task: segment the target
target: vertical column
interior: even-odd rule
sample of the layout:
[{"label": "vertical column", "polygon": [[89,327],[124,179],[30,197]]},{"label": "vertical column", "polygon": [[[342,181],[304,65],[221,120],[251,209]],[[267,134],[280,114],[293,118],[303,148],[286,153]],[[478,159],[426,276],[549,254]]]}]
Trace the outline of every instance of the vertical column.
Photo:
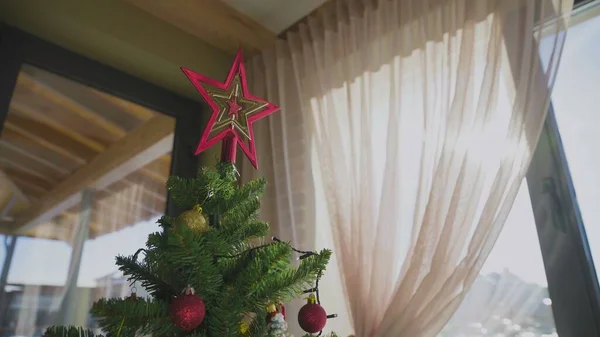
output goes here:
[{"label": "vertical column", "polygon": [[[5,290],[7,283],[9,273],[13,258],[18,236],[5,236],[4,242],[6,253],[0,277],[0,327],[4,327],[4,322],[8,306],[7,298]],[[17,201],[17,197],[14,193],[8,202],[0,212],[0,219],[7,217]]]},{"label": "vertical column", "polygon": [[67,279],[65,286],[64,295],[60,306],[61,324],[68,325],[80,325],[84,324],[78,316],[83,312],[87,314],[87,308],[82,308],[78,306],[77,289],[77,283],[79,274],[84,243],[89,238],[89,229],[91,221],[93,201],[93,195],[94,191],[90,189],[86,189],[82,193],[79,216],[79,222],[72,245],[72,252]]}]

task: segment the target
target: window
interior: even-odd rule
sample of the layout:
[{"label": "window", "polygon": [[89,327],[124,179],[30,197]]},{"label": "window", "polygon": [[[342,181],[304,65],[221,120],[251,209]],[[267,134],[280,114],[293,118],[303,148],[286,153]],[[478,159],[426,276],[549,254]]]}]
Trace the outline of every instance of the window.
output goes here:
[{"label": "window", "polygon": [[599,160],[597,155],[600,138],[596,128],[600,123],[600,114],[598,110],[600,103],[600,83],[598,79],[600,75],[600,67],[598,63],[600,55],[600,4],[596,2],[590,5],[579,13],[579,22],[570,29],[557,78],[553,95],[554,112],[561,137],[577,200],[590,245],[593,261],[600,262],[600,209],[597,204],[600,199],[600,174],[598,168]]},{"label": "window", "polygon": [[440,337],[486,336],[523,337],[552,337],[557,335],[551,307],[552,303],[548,293],[546,276],[538,239],[534,217],[527,186],[524,181],[498,240],[475,282],[457,311],[441,333]]},{"label": "window", "polygon": [[[439,335],[439,337],[567,337],[600,336],[600,299],[596,274],[591,258],[600,259],[600,247],[597,243],[600,232],[595,223],[600,217],[596,204],[600,197],[598,190],[600,180],[595,163],[596,143],[600,143],[594,131],[600,119],[596,108],[599,104],[598,89],[600,45],[600,4],[596,1],[579,8],[574,15],[562,58],[552,99],[554,111],[550,111],[526,179],[523,183],[502,232],[486,262],[461,305]],[[344,312],[343,305],[334,300],[341,295],[342,291],[332,290],[327,299],[328,307]],[[336,325],[330,329],[343,333],[348,332],[348,317],[342,315],[341,320],[327,324]],[[323,283],[340,285],[334,269],[330,268]],[[321,241],[331,244],[323,231]],[[317,209],[325,202],[317,199]],[[573,175],[572,185],[567,163]],[[586,236],[586,230],[590,241],[590,250]]]},{"label": "window", "polygon": [[[139,296],[147,295],[139,285],[130,285],[115,266],[114,256],[132,254],[145,244],[148,234],[160,230],[155,220],[165,212],[167,198],[165,183],[170,171],[174,124],[171,117],[164,116],[165,127],[169,127],[163,139],[152,140],[138,158],[128,158],[109,167],[101,165],[100,160],[114,160],[116,152],[123,151],[130,135],[146,127],[159,113],[29,65],[21,66],[0,140],[0,178],[3,186],[0,201],[6,226],[17,230],[20,236],[3,237],[7,242],[3,250],[4,263],[0,289],[0,336],[40,336],[48,325],[65,324],[97,328],[87,312],[92,303],[103,297],[127,297],[135,286]],[[74,190],[78,184],[95,188]],[[85,182],[89,175],[97,176],[94,181]],[[101,159],[106,150],[113,155]]]},{"label": "window", "polygon": [[600,260],[600,247],[595,243],[600,232],[594,224],[600,217],[596,204],[600,197],[597,189],[600,177],[594,168],[597,138],[594,128],[600,119],[595,108],[600,103],[596,93],[600,87],[595,79],[600,75],[600,69],[595,61],[600,57],[600,50],[597,46],[600,41],[600,7],[597,1],[588,3],[575,11],[567,37],[553,92],[551,110],[527,177],[527,185],[523,185],[501,235],[485,266],[460,308],[440,335],[446,337],[473,336],[549,337],[590,336],[598,335],[598,283],[592,260]]},{"label": "window", "polygon": [[[168,200],[165,182],[169,174],[192,178],[197,173],[198,159],[193,153],[199,136],[197,130],[205,108],[201,103],[191,100],[9,26],[0,23],[0,137],[0,236],[4,244],[0,244],[0,336],[40,336],[44,328],[51,324],[76,324],[95,329],[96,323],[87,315],[90,305],[100,297],[128,296],[132,289],[116,268],[114,260],[116,254],[131,254],[144,245],[148,233],[160,230],[155,219],[164,213],[175,216],[181,211]],[[144,290],[137,286],[137,295],[144,296]]]}]

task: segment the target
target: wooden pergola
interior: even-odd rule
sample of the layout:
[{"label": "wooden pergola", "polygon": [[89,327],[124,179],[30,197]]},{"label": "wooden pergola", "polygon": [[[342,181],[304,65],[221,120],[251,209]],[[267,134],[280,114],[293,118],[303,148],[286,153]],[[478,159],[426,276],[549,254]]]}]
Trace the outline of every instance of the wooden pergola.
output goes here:
[{"label": "wooden pergola", "polygon": [[0,141],[0,233],[69,241],[77,224],[82,191],[93,191],[88,239],[155,217],[164,213],[166,202],[165,182],[169,174],[175,121],[170,117],[29,65],[23,65],[19,74]]}]

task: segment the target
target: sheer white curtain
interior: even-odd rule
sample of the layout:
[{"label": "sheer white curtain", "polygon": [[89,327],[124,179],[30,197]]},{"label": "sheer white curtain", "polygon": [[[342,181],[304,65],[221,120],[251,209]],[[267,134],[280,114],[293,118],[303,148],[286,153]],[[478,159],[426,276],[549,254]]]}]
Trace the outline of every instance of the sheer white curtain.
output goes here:
[{"label": "sheer white curtain", "polygon": [[[272,189],[264,203],[270,204],[270,220],[295,234],[314,235],[330,225],[335,256],[345,291],[350,328],[358,336],[435,336],[458,307],[496,241],[524,177],[544,121],[552,83],[562,47],[566,17],[573,1],[529,0],[356,0],[336,1],[267,52],[250,62],[254,92],[280,104],[284,110],[255,135],[263,144],[262,157],[269,148],[273,159],[262,164],[268,171],[257,173],[270,179]],[[309,213],[317,208],[321,192],[325,217]],[[540,64],[539,53],[547,53],[548,64]],[[537,43],[544,36],[544,48]],[[306,163],[310,157],[313,170]],[[299,197],[303,203],[292,202]]]}]

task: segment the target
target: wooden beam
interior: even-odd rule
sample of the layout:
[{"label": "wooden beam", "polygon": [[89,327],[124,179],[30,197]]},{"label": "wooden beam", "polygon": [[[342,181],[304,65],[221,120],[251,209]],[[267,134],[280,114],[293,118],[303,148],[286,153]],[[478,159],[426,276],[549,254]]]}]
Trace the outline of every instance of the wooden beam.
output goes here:
[{"label": "wooden beam", "polygon": [[[87,161],[97,153],[103,151],[110,142],[105,140],[117,140],[121,138],[138,125],[148,120],[158,113],[133,103],[122,100],[107,94],[100,95],[99,92],[80,84],[34,68],[25,68],[19,76],[18,84],[11,107],[27,120],[34,120],[30,124],[43,131],[28,134],[43,134],[61,132],[59,136],[50,136],[42,138],[58,141],[69,149],[66,154],[80,155],[76,159],[83,159]],[[67,111],[74,114],[95,127],[100,127],[104,136],[94,139],[85,136],[40,112],[39,108],[33,108],[21,101],[30,100],[31,94]],[[125,126],[125,128],[105,116],[109,114],[116,115]],[[63,141],[68,138],[74,140],[71,145],[74,149],[68,148],[68,144]],[[163,156],[159,159],[170,166],[170,159]],[[24,96],[24,92],[31,92],[30,96]],[[39,138],[32,138],[40,143]]]},{"label": "wooden beam", "polygon": [[62,168],[71,172],[79,167],[82,163],[79,161],[74,159],[70,156],[66,156],[61,153],[57,153],[39,145],[36,141],[20,134],[4,128],[0,141],[5,147],[6,143],[10,146],[16,147],[30,155],[41,159],[50,163],[60,164]]},{"label": "wooden beam", "polygon": [[109,102],[113,105],[118,107],[140,120],[147,120],[154,116],[154,112],[150,110],[132,102],[119,98],[107,93],[97,90],[93,89],[89,89],[92,94],[105,100]]},{"label": "wooden beam", "polygon": [[127,105],[119,102],[119,99],[109,94],[101,95],[96,94],[95,90],[79,83],[33,67],[24,67],[18,78],[17,86],[22,86],[33,93],[63,107],[68,109],[83,118],[92,122],[106,131],[117,137],[121,137],[131,130],[154,116],[156,112],[131,102]]},{"label": "wooden beam", "polygon": [[16,179],[12,178],[13,182],[26,194],[28,198],[33,199],[31,198],[36,198],[38,199],[48,193],[48,191],[28,181]]},{"label": "wooden beam", "polygon": [[130,3],[166,22],[222,50],[234,54],[240,46],[248,54],[253,54],[274,44],[276,38],[276,34],[267,29],[251,18],[241,13],[219,0],[179,0],[159,1],[137,0],[125,0]]},{"label": "wooden beam", "polygon": [[17,234],[26,233],[37,225],[46,222],[77,203],[80,198],[80,192],[87,188],[102,189],[136,171],[161,156],[171,151],[173,139],[174,122],[172,118],[162,115],[157,115],[140,127],[134,130],[93,159],[55,187],[28,210],[27,214],[19,215],[15,220],[13,231]]},{"label": "wooden beam", "polygon": [[11,197],[15,196],[18,198],[16,204],[12,207],[11,214],[18,212],[29,207],[29,200],[21,190],[4,172],[0,170],[0,184],[3,188],[0,191],[0,210],[7,204]]},{"label": "wooden beam", "polygon": [[[21,134],[21,136],[26,137],[49,149],[56,151],[82,163],[89,161],[99,153],[106,149],[107,144],[91,139],[61,125],[42,113],[37,112],[29,107],[22,104],[13,102],[10,108],[19,113],[10,113],[7,118],[7,126],[13,131]],[[164,180],[168,175],[170,164],[170,155],[164,155],[157,160],[146,167],[141,169],[143,173],[158,181]]]},{"label": "wooden beam", "polygon": [[[122,138],[126,133],[122,128],[106,118],[100,113],[95,112],[91,108],[80,103],[74,97],[85,95],[87,88],[77,83],[55,76],[55,78],[45,78],[44,80],[51,83],[47,84],[34,78],[26,73],[22,72],[18,76],[17,86],[23,86],[35,95],[55,104],[73,113],[92,124],[101,128],[109,135],[112,140]],[[53,88],[55,85],[69,93],[68,95]],[[42,76],[44,74],[36,74],[36,77]]]},{"label": "wooden beam", "polygon": [[[34,142],[47,150],[52,151],[68,158],[80,164],[83,164],[87,161],[81,157],[87,149],[83,147],[77,146],[78,144],[70,140],[65,136],[57,132],[47,133],[36,133],[37,128],[35,127],[38,125],[31,120],[25,119],[19,119],[18,123],[14,123],[14,119],[12,114],[9,114],[11,121],[9,122],[7,117],[3,132],[3,138],[24,138]],[[69,150],[76,146],[77,148],[77,154]],[[47,138],[49,135],[56,136],[56,138]],[[32,123],[28,124],[30,120]]]},{"label": "wooden beam", "polygon": [[12,225],[13,221],[11,220],[0,219],[0,235],[10,235],[10,232],[5,229],[9,228]]},{"label": "wooden beam", "polygon": [[[24,67],[19,76],[17,89],[24,89],[44,99],[73,113],[96,126],[100,126],[106,133],[110,134],[110,139],[118,139],[124,136],[127,132],[156,115],[154,111],[139,105],[96,90],[82,85],[78,83],[32,67]],[[33,109],[20,102],[18,98],[22,96],[20,90],[16,90],[15,98],[11,103],[11,107],[21,113],[29,116],[55,129],[88,147],[99,152],[103,151],[106,144],[82,135],[60,124],[39,111],[41,109]],[[120,120],[120,124],[112,121],[105,115],[111,115],[115,118]],[[170,165],[169,158],[161,157],[162,161]]]},{"label": "wooden beam", "polygon": [[1,171],[0,172],[0,183],[3,187],[0,191],[0,210],[6,205],[13,196],[14,192],[13,193],[13,189],[15,189],[19,190],[5,174]]},{"label": "wooden beam", "polygon": [[8,163],[2,159],[0,159],[0,167],[10,179],[15,180],[27,181],[27,182],[44,190],[51,190],[54,184],[53,184],[52,180],[39,174],[36,172],[25,167],[20,167],[11,163]]},{"label": "wooden beam", "polygon": [[82,144],[88,148],[101,153],[106,147],[106,143],[100,142],[89,137],[87,137],[72,129],[64,126],[59,122],[52,118],[52,116],[47,113],[31,107],[17,100],[13,100],[10,107],[13,111],[20,115],[34,120],[41,124],[45,124],[50,128],[55,130],[77,142]]},{"label": "wooden beam", "polygon": [[40,168],[51,171],[54,179],[60,179],[69,174],[70,171],[59,164],[54,163],[37,156],[33,155],[17,146],[8,142],[0,140],[0,151],[1,155],[0,158],[4,158],[10,162],[13,162],[33,168]]}]

